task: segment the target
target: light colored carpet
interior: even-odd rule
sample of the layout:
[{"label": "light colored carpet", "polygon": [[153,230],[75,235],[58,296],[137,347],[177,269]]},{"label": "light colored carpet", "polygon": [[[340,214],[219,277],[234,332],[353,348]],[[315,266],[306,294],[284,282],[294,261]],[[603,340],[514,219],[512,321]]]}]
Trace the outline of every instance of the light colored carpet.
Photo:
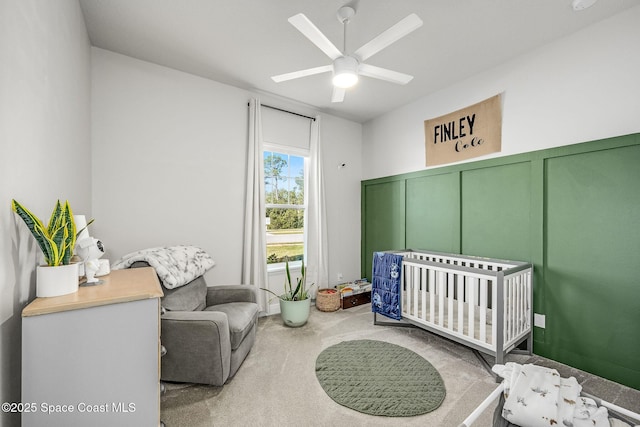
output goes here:
[{"label": "light colored carpet", "polygon": [[334,345],[322,351],[316,361],[316,375],[321,386],[334,401],[344,406],[366,414],[391,417],[404,417],[420,415],[430,412],[439,407],[446,395],[444,384],[437,370],[425,359],[413,351],[397,345],[378,340],[350,340]]},{"label": "light colored carpet", "polygon": [[[373,325],[369,304],[334,312],[321,312],[312,307],[309,322],[301,328],[289,328],[284,326],[278,315],[260,319],[256,344],[233,379],[223,387],[217,387],[180,384],[168,384],[166,393],[161,399],[161,417],[167,427],[236,426],[383,426],[417,426],[456,427],[497,385],[469,349],[418,329],[380,326]],[[364,414],[339,405],[326,395],[315,376],[315,363],[317,356],[325,349],[345,340],[371,339],[383,341],[406,347],[428,360],[439,372],[444,382],[447,393],[442,405],[432,412],[414,417],[390,418]],[[612,402],[636,411],[630,403],[638,405],[640,392],[630,393],[617,384],[578,372],[576,377],[585,388]],[[493,408],[489,408],[474,427],[486,427],[490,425]],[[506,360],[525,364],[529,357],[520,355],[508,355]],[[545,364],[548,360],[534,356],[536,363]]]}]

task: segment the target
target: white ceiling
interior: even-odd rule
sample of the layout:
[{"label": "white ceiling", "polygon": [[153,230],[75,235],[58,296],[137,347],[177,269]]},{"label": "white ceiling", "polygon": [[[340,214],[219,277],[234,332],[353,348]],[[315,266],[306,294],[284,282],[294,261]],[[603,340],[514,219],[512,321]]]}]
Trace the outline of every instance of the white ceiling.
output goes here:
[{"label": "white ceiling", "polygon": [[[357,0],[353,1],[341,0],[80,0],[92,46],[98,47],[242,88],[283,97],[350,120],[365,122],[384,113],[504,62],[519,55],[639,4],[638,0],[601,0],[589,9],[574,13],[570,0]],[[357,9],[347,31],[347,51],[353,51],[412,12],[425,21],[422,27],[368,59],[367,63],[413,75],[414,79],[406,87],[362,76],[358,85],[348,90],[343,103],[331,103],[331,73],[326,73],[281,83],[274,83],[269,76],[330,64],[330,60],[286,20],[301,11],[341,50],[343,43],[343,29],[335,14],[345,3]]]}]

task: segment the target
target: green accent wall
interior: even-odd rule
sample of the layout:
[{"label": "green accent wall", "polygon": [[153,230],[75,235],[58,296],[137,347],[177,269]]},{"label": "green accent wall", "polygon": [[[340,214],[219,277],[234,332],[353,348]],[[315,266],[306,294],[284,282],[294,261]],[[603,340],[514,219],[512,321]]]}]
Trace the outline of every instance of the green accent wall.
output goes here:
[{"label": "green accent wall", "polygon": [[534,353],[638,389],[640,383],[640,133],[625,136],[463,164],[443,167],[362,182],[362,276],[370,278],[373,251],[410,248],[528,261],[534,264],[534,312],[546,315],[546,329],[534,327]]},{"label": "green accent wall", "polygon": [[[460,244],[460,199],[458,195],[458,189],[460,185],[459,173],[449,173],[406,180],[406,223],[407,233],[405,246],[409,248],[416,248],[421,246],[423,242],[429,241],[432,250],[443,252],[459,252]],[[437,204],[432,203],[433,200],[439,200]]]},{"label": "green accent wall", "polygon": [[[405,197],[405,181],[390,181],[369,185],[364,188],[361,211],[376,212],[368,220],[368,227],[364,229],[362,235],[365,241],[370,242],[371,252],[402,247],[404,246],[405,226],[405,209],[404,205]],[[372,255],[363,261],[364,267],[371,277],[372,265]]]},{"label": "green accent wall", "polygon": [[529,162],[521,162],[463,171],[461,192],[462,198],[462,254],[519,260],[530,260],[530,197],[531,177]]}]

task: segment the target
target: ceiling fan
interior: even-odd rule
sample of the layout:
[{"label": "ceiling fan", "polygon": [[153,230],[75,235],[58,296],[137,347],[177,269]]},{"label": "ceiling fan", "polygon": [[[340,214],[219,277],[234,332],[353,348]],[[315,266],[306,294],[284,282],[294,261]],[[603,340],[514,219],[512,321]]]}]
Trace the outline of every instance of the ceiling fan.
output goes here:
[{"label": "ceiling fan", "polygon": [[338,11],[338,20],[343,24],[344,32],[344,40],[343,51],[339,50],[304,14],[300,13],[289,18],[288,21],[331,59],[333,64],[272,76],[275,83],[332,71],[333,75],[333,87],[332,102],[342,102],[347,88],[356,84],[360,75],[374,78],[398,84],[407,84],[414,76],[363,63],[369,58],[391,44],[422,26],[423,22],[416,14],[411,14],[383,32],[351,54],[346,53],[346,25],[355,14],[355,10],[348,6],[343,6]]}]

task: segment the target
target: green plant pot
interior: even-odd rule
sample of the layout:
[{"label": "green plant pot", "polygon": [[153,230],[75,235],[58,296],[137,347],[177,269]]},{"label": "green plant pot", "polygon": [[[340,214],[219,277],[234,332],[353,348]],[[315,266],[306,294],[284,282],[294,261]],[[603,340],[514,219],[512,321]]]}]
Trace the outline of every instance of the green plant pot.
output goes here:
[{"label": "green plant pot", "polygon": [[291,327],[299,327],[304,325],[308,319],[310,311],[310,299],[299,301],[288,301],[280,299],[280,306],[281,316],[285,325]]}]

